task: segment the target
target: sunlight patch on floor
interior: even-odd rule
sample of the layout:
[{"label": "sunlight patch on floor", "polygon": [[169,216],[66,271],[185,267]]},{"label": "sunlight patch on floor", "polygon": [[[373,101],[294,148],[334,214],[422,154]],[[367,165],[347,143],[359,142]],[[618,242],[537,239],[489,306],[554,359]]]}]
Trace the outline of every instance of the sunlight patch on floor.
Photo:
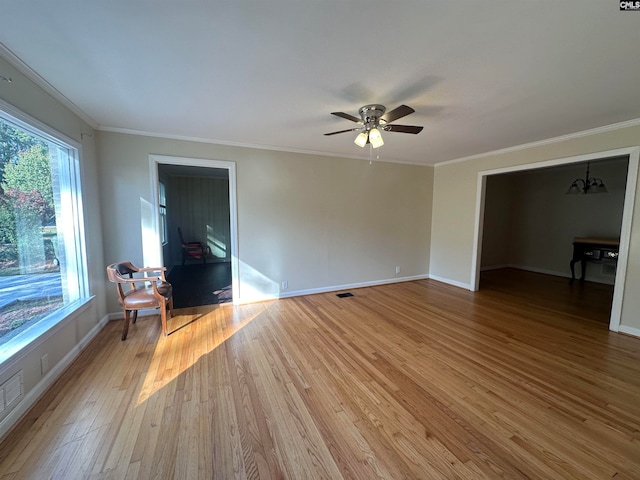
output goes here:
[{"label": "sunlight patch on floor", "polygon": [[[159,338],[145,378],[137,400],[136,406],[141,405],[191,367],[203,357],[212,352],[249,324],[266,310],[272,302],[240,306],[211,306],[210,310],[203,307],[181,309],[185,313],[177,313],[175,317],[168,320],[170,333],[166,338]],[[233,324],[225,323],[222,318],[228,314],[227,309],[233,309]],[[184,335],[191,337],[187,343],[184,339]],[[211,341],[212,335],[206,330],[213,330],[213,341]],[[192,309],[195,313],[186,313]]]}]

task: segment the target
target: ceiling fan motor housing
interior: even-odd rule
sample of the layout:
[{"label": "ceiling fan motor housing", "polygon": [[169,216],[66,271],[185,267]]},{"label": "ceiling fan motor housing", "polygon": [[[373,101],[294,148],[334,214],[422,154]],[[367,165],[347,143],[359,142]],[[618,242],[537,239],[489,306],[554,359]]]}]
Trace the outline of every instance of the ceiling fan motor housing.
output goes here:
[{"label": "ceiling fan motor housing", "polygon": [[373,132],[377,139],[379,135],[379,130],[385,131],[415,134],[421,133],[423,126],[401,125],[391,123],[416,111],[407,105],[401,105],[387,113],[385,106],[378,104],[370,104],[364,106],[359,109],[360,118],[344,112],[331,112],[331,114],[351,121],[359,125],[358,127],[323,134],[329,136],[359,130],[360,134],[358,135],[356,144],[360,146],[364,146],[363,138],[369,139],[369,135],[371,131],[377,128],[378,132]]},{"label": "ceiling fan motor housing", "polygon": [[368,131],[372,128],[376,127],[380,124],[381,116],[385,113],[386,109],[383,105],[377,104],[373,104],[369,105],[366,105],[360,108],[359,113]]}]

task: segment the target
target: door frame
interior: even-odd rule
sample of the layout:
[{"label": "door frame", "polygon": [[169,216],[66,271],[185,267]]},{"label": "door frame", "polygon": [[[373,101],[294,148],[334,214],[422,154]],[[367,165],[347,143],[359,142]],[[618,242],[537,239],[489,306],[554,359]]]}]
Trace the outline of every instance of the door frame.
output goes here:
[{"label": "door frame", "polygon": [[164,263],[160,231],[160,213],[158,191],[159,174],[158,169],[159,164],[225,169],[228,171],[229,193],[231,261],[232,293],[232,303],[236,305],[239,301],[239,270],[238,247],[237,194],[236,162],[219,160],[149,154],[151,185],[151,195],[154,221],[153,226],[159,254],[158,258]]},{"label": "door frame", "polygon": [[620,325],[629,252],[631,228],[634,209],[640,154],[640,146],[626,148],[586,154],[540,162],[507,167],[478,172],[473,251],[470,285],[470,290],[475,291],[479,290],[483,227],[485,203],[486,180],[487,176],[557,166],[589,161],[602,160],[613,157],[629,156],[628,168],[621,229],[619,254],[614,285],[614,292],[609,327],[613,331],[620,332]]}]

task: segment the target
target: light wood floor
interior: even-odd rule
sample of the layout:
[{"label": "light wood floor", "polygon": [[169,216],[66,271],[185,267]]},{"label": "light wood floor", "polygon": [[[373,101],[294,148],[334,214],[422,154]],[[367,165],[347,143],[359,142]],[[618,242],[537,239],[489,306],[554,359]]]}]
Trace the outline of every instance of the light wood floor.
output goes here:
[{"label": "light wood floor", "polygon": [[[485,479],[625,479],[640,478],[640,339],[609,332],[606,321],[610,289],[599,290],[542,276],[506,272],[506,279],[493,272],[482,278],[483,291],[474,293],[428,280],[353,290],[354,297],[341,299],[330,293],[243,306],[200,307],[182,310],[169,324],[176,332],[162,339],[157,317],[143,318],[133,325],[125,342],[120,342],[120,321],[109,325],[0,446],[0,478],[39,479],[49,478],[302,479]],[[523,292],[536,288],[538,297]]]}]

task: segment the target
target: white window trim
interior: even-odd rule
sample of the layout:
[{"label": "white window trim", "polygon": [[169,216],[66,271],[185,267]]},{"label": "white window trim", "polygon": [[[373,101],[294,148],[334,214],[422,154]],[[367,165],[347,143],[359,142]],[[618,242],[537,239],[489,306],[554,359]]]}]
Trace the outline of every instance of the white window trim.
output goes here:
[{"label": "white window trim", "polygon": [[158,190],[158,194],[163,193],[163,197],[164,203],[160,203],[160,196],[158,199],[159,217],[162,221],[162,208],[164,208],[164,223],[160,220],[159,228],[159,232],[162,239],[163,237],[162,246],[167,246],[169,242],[168,235],[167,216],[166,185],[163,180],[159,180],[158,183],[159,186]]},{"label": "white window trim", "polygon": [[[7,367],[37,348],[44,340],[52,335],[80,312],[84,310],[94,297],[90,295],[88,279],[84,217],[83,212],[83,196],[82,185],[74,184],[73,189],[73,208],[77,209],[73,214],[74,227],[77,231],[75,249],[75,264],[78,268],[77,274],[79,293],[80,298],[56,310],[35,324],[2,345],[0,356],[0,372],[4,371]],[[73,172],[71,179],[75,182],[81,181],[80,160],[82,156],[82,149],[80,143],[45,124],[18,109],[0,98],[0,110],[5,119],[28,132],[56,144],[73,148],[77,152],[77,156],[71,163],[71,168]]]}]

